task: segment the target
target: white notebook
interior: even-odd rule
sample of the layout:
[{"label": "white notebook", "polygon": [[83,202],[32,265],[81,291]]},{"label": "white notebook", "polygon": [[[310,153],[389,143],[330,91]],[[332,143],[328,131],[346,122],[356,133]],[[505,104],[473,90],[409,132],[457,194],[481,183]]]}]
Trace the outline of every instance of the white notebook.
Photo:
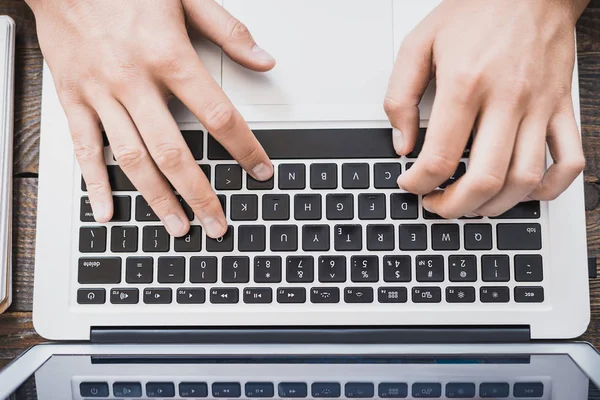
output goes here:
[{"label": "white notebook", "polygon": [[11,280],[12,276],[11,263],[11,233],[12,177],[13,117],[14,71],[15,47],[15,25],[13,20],[5,16],[0,16],[0,313],[6,310],[12,301]]}]

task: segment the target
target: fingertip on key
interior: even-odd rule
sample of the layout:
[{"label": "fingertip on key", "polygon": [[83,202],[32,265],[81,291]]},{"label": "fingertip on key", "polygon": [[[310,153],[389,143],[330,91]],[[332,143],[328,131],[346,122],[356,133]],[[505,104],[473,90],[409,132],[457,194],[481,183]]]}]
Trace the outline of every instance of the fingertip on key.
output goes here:
[{"label": "fingertip on key", "polygon": [[92,207],[93,211],[96,222],[101,223],[105,223],[110,221],[111,217],[111,207],[104,202],[93,202]]},{"label": "fingertip on key", "polygon": [[273,166],[269,164],[263,163],[261,163],[253,168],[252,172],[255,178],[260,181],[266,181],[270,179],[273,175]]},{"label": "fingertip on key", "polygon": [[166,228],[172,236],[177,237],[181,237],[187,234],[189,230],[189,224],[186,220],[185,222],[178,216],[174,214],[166,216],[163,221]]},{"label": "fingertip on key", "polygon": [[393,145],[395,150],[398,155],[404,155],[405,141],[404,136],[400,130],[396,128],[393,128]]},{"label": "fingertip on key", "polygon": [[210,238],[216,239],[221,237],[225,234],[227,230],[227,226],[222,223],[218,220],[212,217],[207,217],[202,220],[202,224],[206,232],[207,236],[212,237]]}]

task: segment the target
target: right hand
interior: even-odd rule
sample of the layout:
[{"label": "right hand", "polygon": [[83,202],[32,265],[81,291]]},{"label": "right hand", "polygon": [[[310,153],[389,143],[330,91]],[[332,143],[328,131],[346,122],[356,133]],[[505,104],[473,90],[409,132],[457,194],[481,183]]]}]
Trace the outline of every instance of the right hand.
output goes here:
[{"label": "right hand", "polygon": [[86,183],[95,218],[99,222],[108,222],[113,216],[112,195],[104,159],[100,122],[104,128],[114,154],[120,166],[173,236],[180,237],[188,232],[190,224],[169,183],[174,187],[194,211],[208,236],[218,238],[227,231],[227,223],[218,199],[188,148],[167,106],[167,98],[172,94],[179,98],[252,177],[262,181],[272,178],[273,168],[267,155],[241,116],[198,58],[187,33],[186,22],[224,50],[231,59],[252,70],[267,71],[274,67],[275,61],[269,54],[257,46],[246,27],[213,0],[164,0],[157,2],[133,1],[57,0],[27,0],[35,13],[41,49],[53,75],[60,100],[67,116],[76,154]]}]

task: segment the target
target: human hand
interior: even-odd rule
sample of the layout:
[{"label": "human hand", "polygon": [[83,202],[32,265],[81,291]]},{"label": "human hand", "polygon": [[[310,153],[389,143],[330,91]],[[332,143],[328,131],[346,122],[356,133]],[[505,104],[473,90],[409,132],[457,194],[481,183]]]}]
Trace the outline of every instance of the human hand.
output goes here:
[{"label": "human hand", "polygon": [[86,183],[95,218],[99,222],[108,222],[113,216],[112,196],[104,158],[100,127],[102,123],[114,154],[121,168],[144,197],[172,235],[183,236],[189,231],[189,222],[167,179],[173,185],[198,217],[208,236],[218,238],[226,232],[227,224],[219,202],[208,181],[195,161],[167,107],[167,98],[172,94],[179,98],[195,115],[206,128],[256,180],[267,180],[273,175],[273,169],[267,155],[241,116],[201,63],[188,37],[185,22],[222,48],[228,56],[245,67],[258,71],[267,71],[274,67],[276,61],[257,45],[246,28],[213,0],[111,1],[77,0],[27,0],[36,16],[40,45],[54,78],[60,100],[67,116],[76,154]]},{"label": "human hand", "polygon": [[[588,0],[487,0],[446,0],[423,20],[402,44],[385,101],[385,109],[394,128],[394,145],[398,155],[405,155],[413,149],[418,134],[419,116],[418,104],[431,79],[436,78],[437,90],[423,148],[415,164],[397,179],[401,189],[424,195],[423,208],[447,218],[478,215],[497,216],[525,199],[552,200],[562,193],[583,170],[585,161],[572,103],[571,92],[575,53],[574,25],[587,4]],[[444,191],[433,191],[454,173],[473,129],[475,133],[467,173]],[[555,163],[546,171],[546,142]]]}]

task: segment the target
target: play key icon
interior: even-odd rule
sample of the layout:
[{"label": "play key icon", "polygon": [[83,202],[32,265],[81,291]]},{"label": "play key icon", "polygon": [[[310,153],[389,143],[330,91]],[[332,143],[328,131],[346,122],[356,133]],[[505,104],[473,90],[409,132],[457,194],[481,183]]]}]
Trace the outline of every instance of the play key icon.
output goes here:
[{"label": "play key icon", "polygon": [[177,290],[177,302],[180,304],[201,304],[205,303],[205,288],[181,288]]},{"label": "play key icon", "polygon": [[179,384],[179,392],[180,396],[186,398],[190,397],[195,398],[208,397],[208,386],[206,383],[194,382],[183,382]]}]

